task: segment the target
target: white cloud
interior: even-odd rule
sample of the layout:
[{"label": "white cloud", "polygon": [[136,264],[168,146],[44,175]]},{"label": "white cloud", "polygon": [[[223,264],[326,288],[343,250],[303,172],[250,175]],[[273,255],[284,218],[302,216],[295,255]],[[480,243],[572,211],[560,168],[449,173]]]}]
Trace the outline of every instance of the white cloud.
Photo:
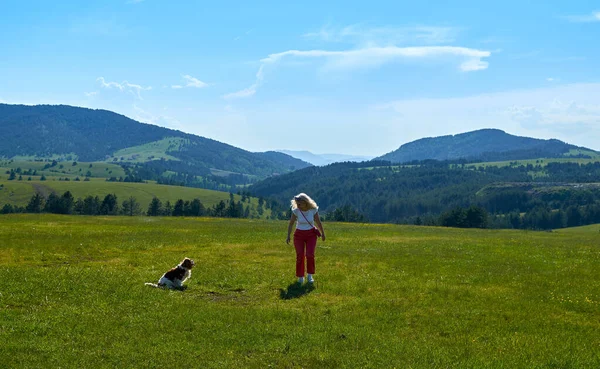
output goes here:
[{"label": "white cloud", "polygon": [[600,22],[600,11],[595,11],[591,13],[586,15],[573,15],[565,16],[564,18],[571,22],[578,23]]},{"label": "white cloud", "polygon": [[[491,56],[491,52],[461,47],[441,46],[401,47],[391,46],[386,47],[372,47],[360,49],[341,51],[312,50],[308,51],[291,50],[270,55],[260,61],[264,64],[275,63],[286,57],[313,58],[325,58],[331,61],[334,66],[352,69],[354,68],[375,67],[399,59],[439,58],[455,56],[465,60],[460,64],[460,69],[464,71],[478,70],[487,68],[488,63],[480,59]],[[476,69],[472,66],[478,65]]]},{"label": "white cloud", "polygon": [[242,98],[249,97],[253,96],[256,92],[258,85],[257,83],[256,83],[245,89],[235,92],[223,95],[223,98],[226,99]]},{"label": "white cloud", "polygon": [[186,82],[184,85],[172,85],[171,87],[174,89],[180,89],[189,87],[198,88],[203,88],[208,86],[210,85],[193,77],[189,75],[184,75],[182,76]]},{"label": "white cloud", "polygon": [[120,83],[114,82],[106,82],[103,77],[98,77],[96,81],[100,81],[101,87],[109,89],[116,88],[123,92],[127,92],[131,93],[142,101],[141,91],[147,91],[152,89],[152,86],[144,87],[140,85],[134,84],[124,81]]},{"label": "white cloud", "polygon": [[346,43],[350,43],[364,47],[373,46],[387,46],[403,44],[425,44],[429,45],[438,44],[445,44],[454,41],[458,32],[457,28],[451,27],[429,26],[399,27],[388,26],[382,27],[369,27],[363,24],[357,24],[343,27],[335,27],[328,25],[324,26],[318,31],[304,34],[303,37],[327,42]]},{"label": "white cloud", "polygon": [[342,51],[314,50],[303,51],[297,50],[289,50],[284,52],[272,54],[261,60],[261,65],[256,75],[256,80],[254,84],[242,90],[224,95],[223,98],[230,98],[249,97],[254,95],[264,79],[264,70],[267,65],[274,65],[287,58],[321,59],[325,61],[325,67],[329,69],[342,70],[348,70],[364,68],[375,68],[399,60],[444,59],[459,59],[459,69],[465,72],[481,70],[488,68],[488,61],[481,60],[490,56],[492,52],[462,47],[448,46],[435,46],[403,47],[390,46],[386,47],[372,47]]},{"label": "white cloud", "polygon": [[94,92],[84,92],[85,96],[89,97],[93,97],[99,93],[96,91],[92,91]]}]

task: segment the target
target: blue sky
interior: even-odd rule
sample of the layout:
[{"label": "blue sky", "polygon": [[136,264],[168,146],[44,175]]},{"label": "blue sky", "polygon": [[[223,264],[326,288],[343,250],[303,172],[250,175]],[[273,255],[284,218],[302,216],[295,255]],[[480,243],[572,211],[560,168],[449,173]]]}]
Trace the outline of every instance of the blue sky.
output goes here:
[{"label": "blue sky", "polygon": [[600,4],[587,1],[562,1],[446,2],[350,1],[256,2],[224,2],[147,0],[27,1],[3,0],[0,15],[0,102],[24,104],[64,104],[116,111],[134,119],[211,138],[251,151],[283,149],[376,156],[395,150],[402,144],[421,138],[460,133],[482,128],[498,128],[512,134],[540,138],[554,138],[600,151]]}]

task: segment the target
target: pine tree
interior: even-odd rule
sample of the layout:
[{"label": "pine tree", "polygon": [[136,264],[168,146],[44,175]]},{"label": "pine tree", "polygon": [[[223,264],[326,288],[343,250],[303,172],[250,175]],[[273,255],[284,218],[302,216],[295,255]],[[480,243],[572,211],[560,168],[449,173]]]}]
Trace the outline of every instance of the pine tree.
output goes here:
[{"label": "pine tree", "polygon": [[30,213],[41,213],[44,208],[45,200],[43,196],[42,197],[39,193],[35,193],[37,194],[33,195],[28,204],[26,207],[26,211]]},{"label": "pine tree", "polygon": [[149,205],[147,212],[148,217],[149,216],[158,216],[162,214],[162,204],[160,200],[156,197],[154,197]]}]

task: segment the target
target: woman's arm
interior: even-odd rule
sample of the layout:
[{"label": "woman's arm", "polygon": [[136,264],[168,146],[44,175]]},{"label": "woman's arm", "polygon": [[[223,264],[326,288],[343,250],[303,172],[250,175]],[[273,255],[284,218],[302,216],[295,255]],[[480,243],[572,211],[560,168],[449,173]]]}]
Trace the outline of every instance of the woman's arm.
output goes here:
[{"label": "woman's arm", "polygon": [[321,233],[322,242],[323,240],[324,242],[326,238],[325,236],[325,232],[318,213],[315,213],[314,219],[315,223],[319,229]]},{"label": "woman's arm", "polygon": [[288,245],[290,241],[290,237],[294,223],[295,223],[297,218],[295,214],[293,212],[292,214],[288,225],[288,229],[286,242]]}]

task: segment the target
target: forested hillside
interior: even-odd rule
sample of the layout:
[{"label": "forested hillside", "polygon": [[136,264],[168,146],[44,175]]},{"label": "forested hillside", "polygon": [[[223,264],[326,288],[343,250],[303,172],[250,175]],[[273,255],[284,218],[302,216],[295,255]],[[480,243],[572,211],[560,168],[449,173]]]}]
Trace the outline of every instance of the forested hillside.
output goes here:
[{"label": "forested hillside", "polygon": [[[16,156],[47,158],[58,155],[67,160],[92,161],[102,161],[110,158],[114,161],[126,160],[126,157],[112,157],[119,150],[156,142],[169,138],[180,138],[177,145],[165,147],[164,154],[172,160],[164,160],[160,167],[176,172],[176,168],[180,166],[176,161],[183,161],[192,171],[206,173],[208,168],[263,177],[309,166],[309,164],[281,153],[253,153],[214,140],[148,124],[141,123],[121,115],[105,110],[95,110],[61,105],[57,106],[47,105],[32,106],[0,104],[0,136],[2,140],[0,147],[0,157],[10,158]],[[134,161],[142,163],[159,159],[155,156],[138,155]]]},{"label": "forested hillside", "polygon": [[[370,221],[377,222],[417,223],[438,218],[444,213],[456,208],[466,208],[479,205],[492,216],[535,212],[548,217],[555,213],[562,215],[569,211],[574,217],[570,219],[556,219],[549,228],[592,222],[600,222],[600,171],[600,163],[581,164],[573,163],[549,163],[545,166],[538,165],[470,168],[462,164],[430,161],[410,166],[393,166],[388,162],[354,163],[342,163],[321,167],[311,167],[285,175],[267,179],[250,187],[250,191],[255,195],[274,198],[280,203],[288,203],[295,193],[306,192],[318,201],[322,213],[327,214],[344,207],[350,207]],[[494,220],[500,222],[505,218]]]},{"label": "forested hillside", "polygon": [[556,139],[545,140],[511,135],[497,129],[484,129],[475,131],[454,135],[420,139],[403,145],[399,149],[379,157],[375,160],[385,160],[395,163],[402,163],[417,160],[425,160],[429,159],[440,160],[470,159],[483,161],[545,158],[551,158],[571,155],[571,151],[578,151],[577,155],[581,157],[598,156],[597,152],[565,143]]}]

